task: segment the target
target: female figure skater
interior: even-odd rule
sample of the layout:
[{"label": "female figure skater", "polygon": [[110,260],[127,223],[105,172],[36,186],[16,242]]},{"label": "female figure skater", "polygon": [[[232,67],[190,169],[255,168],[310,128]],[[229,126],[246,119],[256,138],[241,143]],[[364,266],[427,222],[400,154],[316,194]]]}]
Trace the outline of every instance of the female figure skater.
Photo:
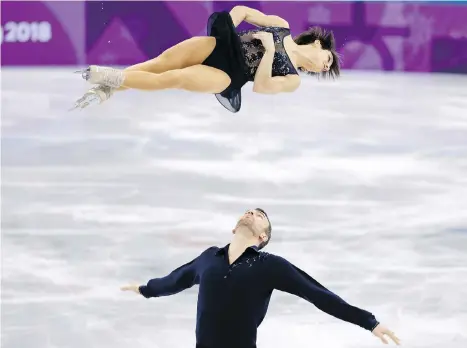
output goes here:
[{"label": "female figure skater", "polygon": [[[264,14],[257,10],[243,6],[236,6],[229,12],[214,12],[208,20],[208,37],[193,37],[170,48],[154,59],[131,66],[123,70],[92,65],[80,72],[85,80],[96,85],[75,103],[75,108],[83,108],[91,104],[100,103],[110,98],[113,92],[130,88],[151,91],[167,89],[181,89],[189,91],[215,94],[220,103],[231,112],[239,112],[241,105],[241,88],[249,81],[253,82],[253,92],[271,94],[296,91],[300,84],[299,71],[326,76],[339,77],[340,69],[333,34],[318,27],[314,27],[292,39],[287,21],[277,16]],[[236,28],[243,20],[260,28],[237,32]]]}]

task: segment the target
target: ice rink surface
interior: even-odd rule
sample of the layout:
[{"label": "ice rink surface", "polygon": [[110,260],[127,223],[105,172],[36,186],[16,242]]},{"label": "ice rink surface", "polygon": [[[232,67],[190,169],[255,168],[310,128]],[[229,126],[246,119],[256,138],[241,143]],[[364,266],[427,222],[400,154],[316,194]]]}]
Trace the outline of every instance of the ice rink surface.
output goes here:
[{"label": "ice rink surface", "polygon": [[[72,113],[65,111],[89,86],[70,70],[2,70],[2,348],[193,348],[197,286],[172,297],[147,300],[119,290],[119,286],[165,275],[212,245],[222,246],[228,243],[237,218],[247,209],[258,206],[267,210],[273,224],[273,236],[267,251],[284,256],[350,303],[370,311],[400,337],[405,348],[466,348],[467,340],[467,76],[346,73],[338,83],[306,79],[297,93],[274,96],[255,95],[247,85],[239,114],[226,112],[213,96],[176,92],[121,92],[103,105]],[[259,331],[258,348],[318,347],[323,348],[376,348],[384,345],[365,330],[329,316],[302,299],[274,291],[269,312]]]}]

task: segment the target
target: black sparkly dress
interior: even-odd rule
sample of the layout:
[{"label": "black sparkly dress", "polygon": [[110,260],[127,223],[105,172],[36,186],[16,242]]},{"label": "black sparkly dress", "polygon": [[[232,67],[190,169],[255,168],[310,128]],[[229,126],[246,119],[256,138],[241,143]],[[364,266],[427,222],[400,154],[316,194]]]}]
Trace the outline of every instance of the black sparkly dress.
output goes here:
[{"label": "black sparkly dress", "polygon": [[248,82],[253,81],[260,62],[264,54],[265,50],[260,40],[255,39],[251,36],[257,32],[262,31],[269,32],[273,34],[275,45],[275,50],[272,71],[272,76],[285,76],[289,74],[298,74],[284,48],[283,39],[290,34],[290,29],[279,27],[262,27],[251,30],[237,31],[228,12],[214,12],[208,20],[207,34],[216,38],[216,47],[206,60],[201,64],[216,68],[227,73],[231,80],[231,84],[222,92],[215,95],[218,100],[225,108],[234,113],[239,111],[241,107],[241,88]]}]

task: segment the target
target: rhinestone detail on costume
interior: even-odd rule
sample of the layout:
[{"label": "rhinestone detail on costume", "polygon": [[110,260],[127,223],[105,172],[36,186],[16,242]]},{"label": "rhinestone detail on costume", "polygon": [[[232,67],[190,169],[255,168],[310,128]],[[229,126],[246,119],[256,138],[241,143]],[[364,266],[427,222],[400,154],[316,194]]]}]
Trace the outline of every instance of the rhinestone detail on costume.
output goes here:
[{"label": "rhinestone detail on costume", "polygon": [[241,31],[238,33],[241,43],[247,69],[246,74],[249,81],[253,81],[257,70],[261,60],[264,55],[265,50],[260,40],[253,38],[252,35],[260,31],[272,33],[275,45],[275,50],[272,68],[272,76],[285,76],[289,74],[298,74],[287,53],[284,46],[283,41],[286,36],[290,35],[290,29],[277,27],[265,27],[252,30]]}]

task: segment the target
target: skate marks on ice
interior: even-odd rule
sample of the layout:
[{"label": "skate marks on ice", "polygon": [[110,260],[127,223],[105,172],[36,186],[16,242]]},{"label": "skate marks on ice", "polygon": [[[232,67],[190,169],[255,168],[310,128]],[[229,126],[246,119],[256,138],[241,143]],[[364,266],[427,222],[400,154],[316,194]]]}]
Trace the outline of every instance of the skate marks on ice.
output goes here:
[{"label": "skate marks on ice", "polygon": [[[226,112],[213,96],[174,92],[146,93],[130,91],[114,95],[107,103],[75,113],[67,113],[68,106],[90,86],[66,70],[7,70],[2,71],[2,181],[3,341],[6,348],[109,346],[115,347],[194,347],[196,287],[176,296],[149,301],[119,292],[119,286],[130,281],[140,282],[166,273],[197,255],[206,245],[226,245],[236,218],[247,208],[261,206],[270,214],[274,228],[269,251],[285,256],[352,304],[372,311],[411,347],[465,347],[467,339],[460,329],[466,325],[467,233],[467,144],[466,96],[460,87],[467,83],[465,77],[358,73],[348,73],[337,83],[306,80],[296,95],[262,96],[245,91],[242,111],[236,115]],[[283,347],[294,343],[338,348],[381,347],[381,343],[365,331],[323,314],[302,300],[277,292],[273,296],[269,313],[259,332],[259,347]]]}]

